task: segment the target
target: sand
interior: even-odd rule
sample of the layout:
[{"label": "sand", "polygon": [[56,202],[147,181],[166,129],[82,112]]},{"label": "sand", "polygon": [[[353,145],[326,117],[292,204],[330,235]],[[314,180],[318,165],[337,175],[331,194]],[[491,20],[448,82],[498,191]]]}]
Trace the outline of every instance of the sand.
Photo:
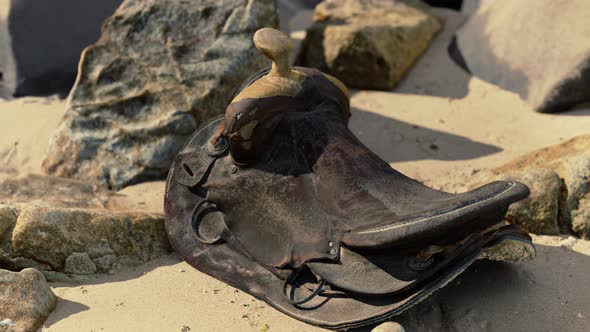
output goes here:
[{"label": "sand", "polygon": [[[516,95],[463,73],[447,56],[446,47],[453,33],[464,19],[460,14],[446,10],[437,10],[447,20],[445,29],[394,92],[353,91],[351,128],[360,139],[398,170],[438,188],[460,192],[471,179],[526,152],[590,132],[590,109],[582,109],[557,115],[537,114]],[[320,330],[290,318],[251,297],[197,271],[172,254],[135,269],[110,276],[102,276],[93,282],[77,285],[58,283],[50,284],[59,299],[57,307],[45,324],[43,331],[313,331]],[[587,331],[590,324],[590,298],[586,289],[590,272],[590,242],[564,237],[536,237],[538,256],[532,263],[510,264],[480,261],[447,287],[397,319],[410,331],[456,330],[461,331]],[[52,99],[28,99],[0,103],[0,153],[7,176],[25,172],[38,172],[50,136],[63,112],[63,101]],[[147,211],[161,211],[164,182],[153,182],[127,188],[120,192]],[[16,142],[16,153],[9,154]]]},{"label": "sand", "polygon": [[65,101],[55,98],[22,98],[9,101],[0,101],[0,178],[5,174],[39,173],[44,156],[47,149],[49,140],[58,124],[65,110]]}]

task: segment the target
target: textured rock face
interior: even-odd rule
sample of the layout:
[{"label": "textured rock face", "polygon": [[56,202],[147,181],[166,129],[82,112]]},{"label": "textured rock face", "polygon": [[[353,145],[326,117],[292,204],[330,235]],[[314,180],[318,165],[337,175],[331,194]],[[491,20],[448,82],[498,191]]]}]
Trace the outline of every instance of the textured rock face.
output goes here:
[{"label": "textured rock face", "polygon": [[351,87],[357,88],[391,90],[428,46],[431,39],[441,28],[439,21],[425,9],[427,5],[407,5],[412,2],[378,0],[374,1],[330,0],[321,3],[316,7],[313,26],[309,28],[297,61],[300,65],[318,68],[338,78]]},{"label": "textured rock face", "polygon": [[520,224],[526,228],[528,232],[539,234],[558,234],[560,230],[558,223],[559,217],[559,201],[563,183],[559,176],[553,170],[545,169],[531,169],[523,171],[516,171],[501,175],[497,177],[498,180],[513,181],[519,181],[528,185],[532,193],[525,199],[511,205],[506,215],[506,219],[512,223]]},{"label": "textured rock face", "polygon": [[590,2],[583,0],[562,1],[542,0],[522,0],[520,1],[482,1],[474,14],[458,32],[457,37],[458,46],[469,70],[472,74],[506,89],[517,93],[535,109],[540,112],[556,112],[566,110],[577,104],[590,101],[590,26],[587,19],[590,15]]},{"label": "textured rock face", "polygon": [[100,40],[82,53],[77,81],[70,94],[67,112],[52,141],[43,167],[47,173],[65,177],[83,178],[116,189],[136,183],[165,177],[171,162],[185,140],[197,127],[216,115],[222,114],[236,89],[249,75],[265,66],[266,62],[255,48],[251,39],[254,32],[261,27],[278,25],[276,6],[273,0],[200,0],[196,1],[164,0],[132,1],[128,0],[105,22]]},{"label": "textured rock face", "polygon": [[[77,209],[72,209],[41,207],[26,207],[20,210],[12,235],[12,246],[15,254],[49,265],[53,270],[62,271],[70,254],[85,252],[92,258],[99,259],[107,255],[128,256],[144,262],[149,260],[166,252],[166,248],[162,248],[166,241],[162,220],[160,216],[138,213],[118,213]],[[80,270],[87,271],[86,267]],[[79,261],[74,264],[81,265]],[[75,268],[70,272],[76,272]]]},{"label": "textured rock face", "polygon": [[[74,180],[37,176],[27,176],[1,182],[0,209],[0,268],[16,270],[28,267],[34,267],[46,271],[54,271],[75,274],[92,274],[98,272],[113,272],[124,266],[136,265],[166,254],[171,250],[166,235],[162,215],[158,213],[146,213],[138,211],[137,207],[130,206],[124,197]],[[8,192],[6,188],[15,188]]]},{"label": "textured rock face", "polygon": [[578,208],[572,212],[572,225],[573,231],[579,234],[582,234],[586,239],[590,239],[590,193],[587,193],[578,203]]},{"label": "textured rock face", "polygon": [[4,270],[0,270],[0,320],[6,324],[5,327],[0,327],[0,330],[5,331],[21,332],[36,331],[43,323],[51,311],[55,308],[56,302],[56,297],[48,286],[42,273],[34,269],[25,269],[18,273]]},{"label": "textured rock face", "polygon": [[[586,135],[574,138],[558,145],[547,147],[522,156],[505,165],[493,170],[498,174],[520,180],[531,187],[532,193],[530,198],[514,205],[513,215],[532,231],[541,229],[548,230],[556,223],[549,221],[556,215],[555,221],[562,232],[573,231],[581,237],[590,238],[590,215],[588,211],[588,202],[590,195],[590,136]],[[563,183],[559,190],[555,189],[558,183],[552,173],[557,174]],[[557,214],[555,214],[555,204],[557,200]],[[538,223],[536,227],[532,227],[531,223]]]}]

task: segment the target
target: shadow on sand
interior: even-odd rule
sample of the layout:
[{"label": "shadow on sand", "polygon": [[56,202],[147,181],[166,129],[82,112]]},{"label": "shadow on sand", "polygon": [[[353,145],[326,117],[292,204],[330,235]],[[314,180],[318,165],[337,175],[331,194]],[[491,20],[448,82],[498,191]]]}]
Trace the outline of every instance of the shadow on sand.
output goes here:
[{"label": "shadow on sand", "polygon": [[59,311],[60,315],[50,315],[48,319],[45,321],[44,326],[50,326],[57,322],[61,320],[77,314],[90,309],[90,307],[80,303],[72,301],[59,298],[56,305],[55,311]]},{"label": "shadow on sand", "polygon": [[463,160],[472,159],[499,152],[501,148],[493,145],[477,142],[465,137],[418,126],[370,112],[357,108],[353,108],[349,126],[351,130],[362,142],[383,159],[389,163],[430,159],[441,160]]},{"label": "shadow on sand", "polygon": [[[407,331],[587,331],[590,317],[590,299],[587,295],[586,287],[590,273],[590,256],[560,247],[553,247],[536,244],[537,256],[532,262],[522,263],[510,263],[481,260],[476,262],[448,286],[434,293],[431,297],[393,319],[405,327]],[[358,332],[371,330],[373,326],[354,330]]]}]

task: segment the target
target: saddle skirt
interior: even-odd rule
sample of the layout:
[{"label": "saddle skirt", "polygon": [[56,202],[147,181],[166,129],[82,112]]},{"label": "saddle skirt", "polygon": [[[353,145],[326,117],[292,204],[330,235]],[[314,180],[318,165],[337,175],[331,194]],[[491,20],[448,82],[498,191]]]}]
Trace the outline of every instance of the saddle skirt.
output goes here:
[{"label": "saddle skirt", "polygon": [[509,205],[528,196],[528,188],[519,182],[493,182],[469,192],[454,194],[432,189],[396,171],[361,143],[347,127],[351,115],[348,91],[339,80],[314,69],[288,66],[290,44],[285,36],[273,29],[261,29],[254,35],[254,42],[261,52],[273,60],[273,66],[255,75],[241,87],[223,116],[215,119],[196,131],[181,150],[170,170],[165,197],[166,228],[172,245],[179,255],[195,268],[263,300],[284,313],[311,324],[334,329],[346,329],[376,322],[400,313],[445,285],[478,258],[518,261],[532,259],[535,253],[529,235],[517,226],[504,224],[502,220]]}]

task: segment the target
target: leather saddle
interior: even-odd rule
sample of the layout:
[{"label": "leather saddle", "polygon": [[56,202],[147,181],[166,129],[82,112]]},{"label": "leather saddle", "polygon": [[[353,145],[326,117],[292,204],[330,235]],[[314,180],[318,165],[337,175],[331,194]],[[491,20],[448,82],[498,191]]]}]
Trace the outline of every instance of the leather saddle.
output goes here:
[{"label": "leather saddle", "polygon": [[310,324],[333,329],[348,329],[380,321],[402,312],[448,283],[478,258],[517,261],[532,259],[535,253],[530,236],[517,226],[505,224],[502,220],[510,204],[526,197],[529,192],[526,186],[517,182],[493,182],[469,192],[454,194],[432,189],[396,171],[361,143],[347,127],[351,114],[347,88],[336,79],[315,69],[289,66],[291,46],[286,36],[275,30],[266,28],[254,34],[254,42],[259,50],[273,61],[272,67],[257,74],[243,84],[222,116],[213,120],[196,131],[181,150],[172,166],[168,177],[165,199],[166,228],[171,244],[181,257],[197,269],[261,299],[282,312]]}]

